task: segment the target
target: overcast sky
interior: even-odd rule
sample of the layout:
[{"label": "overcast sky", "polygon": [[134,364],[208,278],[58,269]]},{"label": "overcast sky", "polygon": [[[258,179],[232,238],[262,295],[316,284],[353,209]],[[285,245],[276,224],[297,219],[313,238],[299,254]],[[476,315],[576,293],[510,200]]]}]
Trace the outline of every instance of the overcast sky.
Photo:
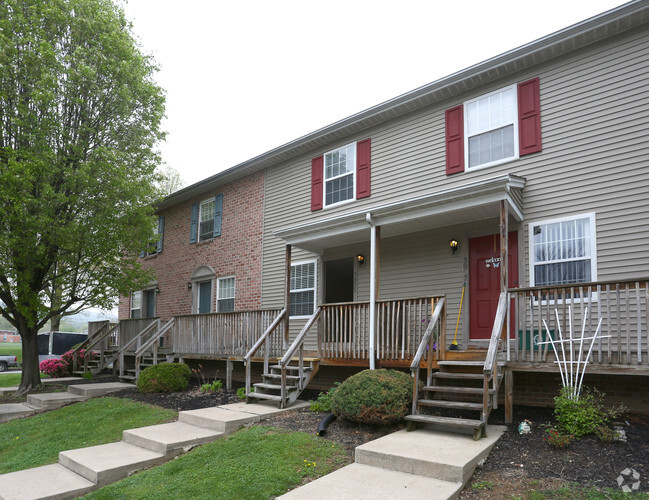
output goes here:
[{"label": "overcast sky", "polygon": [[390,2],[345,0],[301,1],[129,0],[122,3],[145,53],[153,55],[161,69],[156,79],[167,92],[166,142],[161,145],[163,161],[180,172],[187,186],[322,127],[462,69],[625,3],[612,0],[470,0],[449,2],[404,0]]}]

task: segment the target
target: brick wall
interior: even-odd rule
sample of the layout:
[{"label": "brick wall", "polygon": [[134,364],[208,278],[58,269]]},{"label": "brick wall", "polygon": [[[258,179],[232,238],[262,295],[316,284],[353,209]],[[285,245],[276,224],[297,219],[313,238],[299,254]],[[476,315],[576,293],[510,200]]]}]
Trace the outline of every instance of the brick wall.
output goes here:
[{"label": "brick wall", "polygon": [[[200,266],[208,266],[213,269],[217,278],[235,276],[235,311],[261,308],[261,284],[264,172],[259,172],[159,212],[165,217],[163,251],[143,259],[144,266],[155,268],[159,292],[156,297],[156,314],[165,321],[176,315],[192,313],[192,291],[186,287],[192,273]],[[223,193],[222,225],[221,236],[190,245],[191,205],[213,197],[219,193]],[[130,314],[130,298],[122,297],[119,302],[118,319],[127,319]],[[216,311],[216,299],[211,308]]]}]

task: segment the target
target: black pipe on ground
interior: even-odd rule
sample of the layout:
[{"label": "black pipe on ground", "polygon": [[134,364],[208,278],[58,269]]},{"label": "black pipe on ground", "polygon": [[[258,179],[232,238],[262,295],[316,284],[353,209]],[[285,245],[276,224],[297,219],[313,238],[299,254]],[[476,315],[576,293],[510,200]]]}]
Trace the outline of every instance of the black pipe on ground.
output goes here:
[{"label": "black pipe on ground", "polygon": [[336,415],[332,413],[328,413],[322,420],[318,426],[317,435],[322,437],[326,435],[326,430],[329,425],[336,419]]}]

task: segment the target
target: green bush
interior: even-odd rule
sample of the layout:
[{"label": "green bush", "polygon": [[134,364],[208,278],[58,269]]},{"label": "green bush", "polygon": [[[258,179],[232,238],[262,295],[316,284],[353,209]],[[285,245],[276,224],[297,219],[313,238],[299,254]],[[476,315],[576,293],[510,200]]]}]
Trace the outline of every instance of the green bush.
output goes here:
[{"label": "green bush", "polygon": [[338,416],[357,422],[373,424],[389,424],[401,421],[409,412],[411,408],[413,385],[413,380],[410,375],[395,370],[379,369],[377,370],[365,370],[345,380],[333,393],[331,397],[331,409]]},{"label": "green bush", "polygon": [[594,389],[583,388],[578,400],[571,396],[571,388],[563,387],[559,396],[555,397],[555,407],[554,414],[560,428],[566,433],[578,438],[595,432],[597,428],[618,417],[626,411],[625,407],[621,405],[616,408],[607,409],[603,404],[604,394]]},{"label": "green bush", "polygon": [[331,412],[331,399],[333,394],[337,388],[340,384],[340,382],[335,382],[330,390],[325,392],[320,392],[316,400],[314,402],[313,400],[309,401],[310,405],[310,410],[314,412]]},{"label": "green bush", "polygon": [[211,383],[206,383],[201,386],[200,391],[202,393],[213,393],[221,391],[222,387],[222,381],[220,380],[215,380]]},{"label": "green bush", "polygon": [[191,373],[190,367],[183,363],[163,363],[149,367],[142,371],[138,379],[137,384],[138,390],[143,393],[156,392],[163,392],[182,391],[187,389]]}]

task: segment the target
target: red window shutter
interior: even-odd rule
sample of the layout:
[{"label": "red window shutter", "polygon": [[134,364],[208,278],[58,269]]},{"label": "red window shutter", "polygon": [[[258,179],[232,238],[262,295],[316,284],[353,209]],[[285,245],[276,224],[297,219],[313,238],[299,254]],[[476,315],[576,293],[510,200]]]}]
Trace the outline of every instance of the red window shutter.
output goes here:
[{"label": "red window shutter", "polygon": [[311,196],[311,210],[313,211],[318,210],[323,208],[323,155],[313,159],[312,162]]},{"label": "red window shutter", "polygon": [[464,139],[463,116],[463,104],[454,108],[446,110],[445,114],[446,132],[446,174],[449,175],[462,172],[464,171]]},{"label": "red window shutter", "polygon": [[518,104],[519,126],[519,156],[542,151],[541,134],[540,104],[539,79],[538,77],[531,80],[524,82],[518,84]]},{"label": "red window shutter", "polygon": [[371,160],[371,140],[368,138],[357,143],[357,151],[356,180],[357,184],[356,189],[356,198],[359,199],[369,197],[371,192],[370,180],[371,178],[370,172]]}]

